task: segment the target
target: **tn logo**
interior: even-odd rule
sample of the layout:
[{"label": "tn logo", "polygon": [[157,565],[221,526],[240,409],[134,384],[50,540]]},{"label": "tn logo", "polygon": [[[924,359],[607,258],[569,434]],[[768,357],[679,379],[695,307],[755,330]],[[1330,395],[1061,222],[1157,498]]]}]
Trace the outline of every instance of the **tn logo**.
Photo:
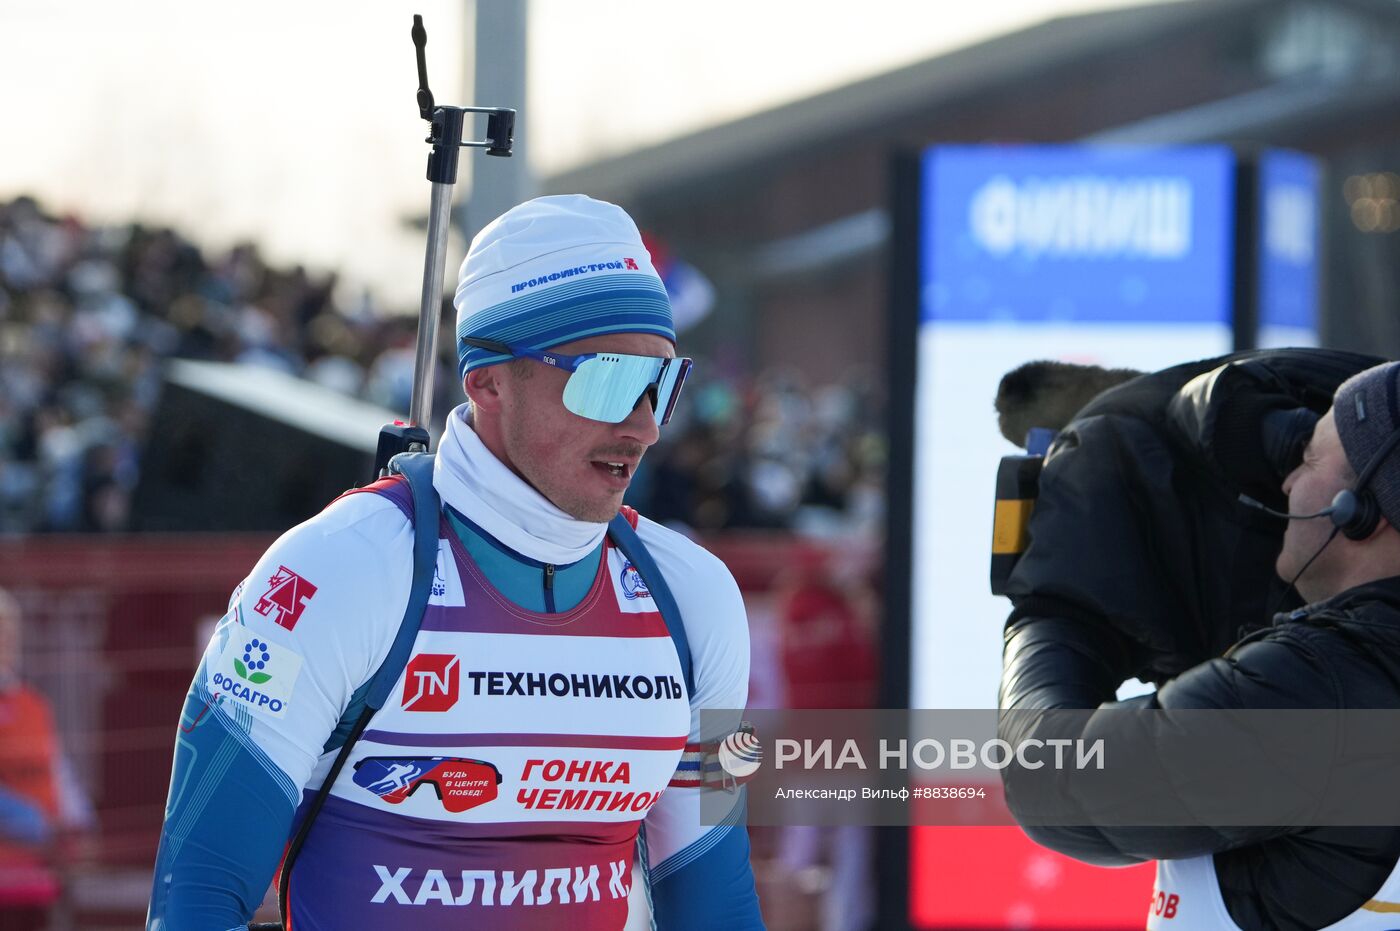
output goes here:
[{"label": "tn logo", "polygon": [[406,667],[402,706],[404,710],[419,712],[440,712],[448,710],[456,704],[459,696],[459,658],[453,654],[417,654]]}]

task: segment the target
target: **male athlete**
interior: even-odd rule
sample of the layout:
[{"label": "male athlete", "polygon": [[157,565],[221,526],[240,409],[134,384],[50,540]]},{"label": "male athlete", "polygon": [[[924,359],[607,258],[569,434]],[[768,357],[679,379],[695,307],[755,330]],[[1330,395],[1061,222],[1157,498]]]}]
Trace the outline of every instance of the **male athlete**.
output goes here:
[{"label": "male athlete", "polygon": [[[574,195],[538,198],[510,210],[477,235],[463,264],[455,297],[460,372],[470,401],[450,413],[432,479],[443,503],[437,575],[407,669],[352,750],[291,869],[285,920],[294,930],[623,927],[635,851],[645,870],[658,928],[761,928],[744,827],[700,824],[700,794],[721,789],[671,785],[685,745],[721,736],[700,732],[700,708],[739,709],[746,704],[749,650],[744,606],[731,574],[715,557],[676,533],[628,514],[678,603],[691,655],[693,690],[686,685],[678,650],[642,576],[606,535],[638,464],[672,411],[690,361],[676,358],[670,304],[632,220],[619,207]],[[412,504],[402,481],[392,478],[347,495],[279,539],[235,592],[194,680],[182,717],[147,931],[226,931],[244,926],[261,900],[297,822],[322,784],[400,625],[412,578]]]}]

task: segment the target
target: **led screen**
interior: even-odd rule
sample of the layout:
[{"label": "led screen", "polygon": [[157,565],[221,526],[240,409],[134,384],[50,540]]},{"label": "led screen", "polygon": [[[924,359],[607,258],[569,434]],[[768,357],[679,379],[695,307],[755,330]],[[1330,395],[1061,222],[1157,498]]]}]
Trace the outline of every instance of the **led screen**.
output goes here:
[{"label": "led screen", "polygon": [[[1225,148],[933,147],[923,154],[919,232],[920,298],[915,399],[910,705],[923,708],[995,708],[1006,601],[989,593],[988,572],[995,469],[1000,457],[1018,450],[998,434],[993,401],[1001,375],[1025,361],[1047,358],[1150,369],[1227,352],[1232,342],[1235,157]],[[916,828],[911,839],[910,917],[917,927],[1141,927],[1152,880],[1151,867],[1125,871],[1098,870],[1038,848],[1015,828]]]}]

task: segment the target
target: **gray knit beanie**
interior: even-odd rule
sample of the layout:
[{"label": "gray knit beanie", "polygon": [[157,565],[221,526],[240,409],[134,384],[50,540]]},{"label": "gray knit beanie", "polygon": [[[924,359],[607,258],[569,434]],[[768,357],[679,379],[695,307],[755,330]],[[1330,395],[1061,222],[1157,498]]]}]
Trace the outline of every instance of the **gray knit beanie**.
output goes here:
[{"label": "gray knit beanie", "polygon": [[[1400,362],[1389,362],[1362,371],[1344,382],[1335,393],[1333,406],[1335,423],[1348,462],[1359,478],[1377,453],[1400,428]],[[1381,513],[1392,526],[1400,530],[1400,448],[1393,447],[1378,465],[1366,485],[1378,502]]]}]

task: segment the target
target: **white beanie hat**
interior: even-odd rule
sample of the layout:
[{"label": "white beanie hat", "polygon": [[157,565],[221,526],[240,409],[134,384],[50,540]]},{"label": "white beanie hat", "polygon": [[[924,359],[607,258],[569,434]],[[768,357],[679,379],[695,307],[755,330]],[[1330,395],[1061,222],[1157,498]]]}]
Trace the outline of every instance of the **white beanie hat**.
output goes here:
[{"label": "white beanie hat", "polygon": [[506,361],[510,357],[460,343],[463,336],[489,339],[534,349],[544,349],[590,336],[607,333],[638,332],[659,334],[674,342],[675,336],[669,299],[633,220],[618,206],[581,195],[556,195],[537,198],[516,206],[489,224],[475,237],[461,267],[456,295],[459,377],[474,368]]}]

